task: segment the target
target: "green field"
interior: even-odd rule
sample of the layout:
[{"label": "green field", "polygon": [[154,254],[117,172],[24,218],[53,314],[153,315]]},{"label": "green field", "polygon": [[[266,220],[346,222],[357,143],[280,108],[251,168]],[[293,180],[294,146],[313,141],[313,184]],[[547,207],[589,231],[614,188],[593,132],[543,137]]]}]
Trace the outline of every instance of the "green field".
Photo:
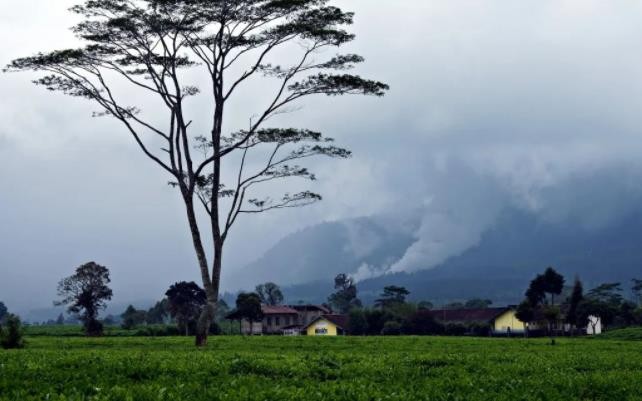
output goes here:
[{"label": "green field", "polygon": [[0,351],[0,400],[129,400],[134,401],[159,400],[461,400],[642,400],[642,343],[634,341],[575,339],[559,339],[557,346],[549,346],[546,339],[479,339],[426,337],[314,338],[258,337],[238,337],[213,337],[207,350],[195,350],[189,338],[170,338],[118,337],[95,339],[51,337],[29,337],[28,347],[22,350]]}]

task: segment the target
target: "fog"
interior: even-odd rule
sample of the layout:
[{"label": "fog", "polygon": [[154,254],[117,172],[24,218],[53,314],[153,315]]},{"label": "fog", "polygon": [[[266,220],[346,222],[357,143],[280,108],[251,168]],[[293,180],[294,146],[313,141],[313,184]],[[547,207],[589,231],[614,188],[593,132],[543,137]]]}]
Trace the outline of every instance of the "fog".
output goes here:
[{"label": "fog", "polygon": [[[326,133],[355,152],[352,160],[319,160],[311,163],[319,179],[313,188],[324,195],[324,202],[309,208],[247,218],[234,230],[225,258],[224,289],[232,291],[254,282],[237,271],[263,254],[283,236],[317,223],[374,215],[393,220],[416,216],[416,223],[408,226],[417,240],[401,259],[384,266],[360,266],[359,277],[429,268],[475,244],[505,206],[520,207],[539,212],[550,220],[572,216],[588,226],[597,226],[636,206],[640,189],[642,139],[639,112],[642,102],[642,3],[625,1],[557,0],[535,2],[402,0],[390,3],[367,0],[341,0],[334,3],[356,12],[356,40],[344,51],[361,53],[367,60],[358,73],[387,82],[392,88],[386,98],[318,98],[304,102],[302,110],[279,118],[285,126],[305,127]],[[82,263],[94,260],[111,268],[116,300],[129,301],[159,298],[168,284],[180,280],[198,280],[197,268],[178,194],[167,185],[168,178],[139,152],[129,136],[112,120],[91,118],[92,105],[33,87],[30,74],[0,74],[0,163],[0,299],[16,311],[51,305],[57,281]],[[0,19],[0,34],[6,39],[0,49],[0,64],[39,51],[76,45],[69,28],[74,19],[65,11],[74,1],[29,0],[4,5]],[[231,126],[244,124],[262,98],[251,94],[270,89],[259,80],[230,113]],[[348,246],[367,250],[372,241],[357,234]]]}]

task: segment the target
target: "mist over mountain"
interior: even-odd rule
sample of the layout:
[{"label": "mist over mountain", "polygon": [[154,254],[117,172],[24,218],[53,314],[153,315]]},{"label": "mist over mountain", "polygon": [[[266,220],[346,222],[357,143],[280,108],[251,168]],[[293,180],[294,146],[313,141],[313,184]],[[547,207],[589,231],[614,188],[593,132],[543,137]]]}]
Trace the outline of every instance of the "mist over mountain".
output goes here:
[{"label": "mist over mountain", "polygon": [[[588,288],[603,282],[621,281],[627,288],[630,278],[642,276],[642,211],[621,216],[607,224],[590,227],[573,217],[562,220],[552,221],[533,212],[512,208],[501,212],[497,220],[482,235],[479,243],[433,267],[414,272],[388,273],[358,282],[361,300],[371,304],[385,285],[402,285],[410,290],[412,299],[444,303],[478,297],[493,299],[497,305],[515,303],[521,299],[530,279],[549,266],[553,266],[566,276],[568,282],[578,275]],[[400,259],[416,240],[393,231],[389,232],[374,219],[364,218],[352,221],[321,224],[285,238],[262,258],[246,268],[262,280],[280,276],[269,274],[285,270],[291,265],[289,278],[303,279],[295,267],[302,266],[305,272],[317,272],[309,282],[285,287],[285,292],[289,302],[323,302],[332,290],[332,277],[340,271],[356,275],[363,264],[382,266],[393,264]],[[377,247],[362,255],[351,253],[345,245],[349,239],[347,226],[358,225],[361,235],[376,239]]]}]

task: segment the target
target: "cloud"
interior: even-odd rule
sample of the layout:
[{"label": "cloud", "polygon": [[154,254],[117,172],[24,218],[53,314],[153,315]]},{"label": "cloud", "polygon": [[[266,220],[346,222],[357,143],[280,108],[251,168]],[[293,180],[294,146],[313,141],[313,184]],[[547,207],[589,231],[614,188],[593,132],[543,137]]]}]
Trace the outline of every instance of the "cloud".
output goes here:
[{"label": "cloud", "polygon": [[[244,219],[233,232],[225,260],[224,285],[232,289],[251,279],[233,274],[260,256],[284,236],[320,222],[371,216],[416,240],[403,256],[379,266],[353,266],[361,277],[391,271],[412,271],[431,267],[475,244],[503,207],[519,207],[537,211],[547,218],[561,219],[574,215],[588,226],[599,226],[635,205],[641,169],[637,161],[642,151],[638,105],[642,104],[642,59],[639,55],[642,5],[627,1],[595,1],[547,0],[534,3],[476,0],[457,2],[409,0],[373,5],[372,0],[343,0],[335,2],[355,11],[357,40],[344,50],[365,55],[367,62],[357,72],[390,83],[391,91],[385,99],[320,98],[304,102],[302,111],[282,116],[274,123],[320,130],[355,151],[354,159],[343,161],[313,161],[310,166],[320,178],[313,188],[325,196],[323,203],[308,209]],[[0,294],[8,304],[23,308],[48,304],[55,295],[55,282],[87,259],[97,259],[112,267],[117,296],[127,298],[157,298],[173,280],[199,279],[179,199],[166,185],[168,178],[141,156],[126,133],[110,120],[89,118],[94,108],[78,100],[47,93],[30,85],[30,74],[1,74],[0,79],[2,131],[0,135],[0,276]],[[41,50],[76,45],[68,28],[74,20],[65,10],[77,1],[32,0],[4,6],[0,34],[13,39],[0,49],[0,63]],[[255,82],[230,106],[230,128],[241,126],[263,104],[265,83]],[[379,248],[378,236],[352,229],[345,244],[357,256]],[[206,126],[198,117],[210,107],[206,101],[194,102],[195,130]],[[121,94],[138,101],[138,93],[120,88]],[[143,110],[154,115],[154,102],[145,102]]]}]

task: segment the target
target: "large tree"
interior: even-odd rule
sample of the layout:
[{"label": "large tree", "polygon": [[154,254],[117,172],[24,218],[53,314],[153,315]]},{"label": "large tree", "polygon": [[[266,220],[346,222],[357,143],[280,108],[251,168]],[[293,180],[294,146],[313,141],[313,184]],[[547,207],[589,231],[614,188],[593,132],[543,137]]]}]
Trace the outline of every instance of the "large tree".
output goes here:
[{"label": "large tree", "polygon": [[[365,60],[357,54],[334,54],[323,58],[323,51],[341,47],[356,38],[345,29],[353,20],[353,14],[330,5],[328,0],[88,0],[70,9],[83,19],[73,30],[87,45],[80,48],[59,50],[15,60],[5,69],[9,71],[33,70],[47,74],[34,82],[50,90],[90,100],[101,109],[95,115],[116,118],[133,138],[144,154],[168,174],[182,198],[207,299],[198,327],[197,345],[206,345],[208,327],[215,314],[219,293],[224,245],[238,216],[309,205],[320,200],[321,196],[308,190],[276,196],[256,194],[267,182],[295,177],[314,181],[315,175],[298,162],[314,156],[348,157],[350,152],[333,144],[332,140],[315,131],[296,128],[281,128],[268,124],[274,116],[295,110],[300,100],[315,95],[334,96],[352,94],[382,96],[388,88],[385,84],[348,73],[349,69]],[[273,88],[272,94],[255,94],[253,98],[268,99],[262,109],[248,111],[247,128],[231,129],[241,123],[229,119],[230,106],[243,85],[260,76],[273,81],[262,89]],[[146,115],[132,100],[147,95],[156,99],[162,105]],[[188,99],[201,93],[212,105],[207,112],[196,108]],[[210,236],[202,235],[203,223],[197,217],[199,203],[205,213]],[[197,68],[207,82],[199,88],[194,75],[185,72]],[[137,91],[135,96],[120,91],[127,85]],[[211,236],[211,244],[204,241]]]},{"label": "large tree", "polygon": [[103,330],[102,324],[98,320],[99,312],[106,307],[106,302],[112,298],[113,292],[109,287],[110,279],[109,269],[94,262],[89,262],[77,268],[73,275],[61,280],[58,285],[58,294],[62,299],[54,303],[57,305],[68,305],[68,312],[78,317],[83,324],[87,335],[94,336],[101,335]]},{"label": "large tree", "polygon": [[268,283],[257,285],[255,289],[256,294],[259,296],[262,303],[268,305],[279,305],[283,302],[284,298],[282,292],[277,284],[269,282]]}]

